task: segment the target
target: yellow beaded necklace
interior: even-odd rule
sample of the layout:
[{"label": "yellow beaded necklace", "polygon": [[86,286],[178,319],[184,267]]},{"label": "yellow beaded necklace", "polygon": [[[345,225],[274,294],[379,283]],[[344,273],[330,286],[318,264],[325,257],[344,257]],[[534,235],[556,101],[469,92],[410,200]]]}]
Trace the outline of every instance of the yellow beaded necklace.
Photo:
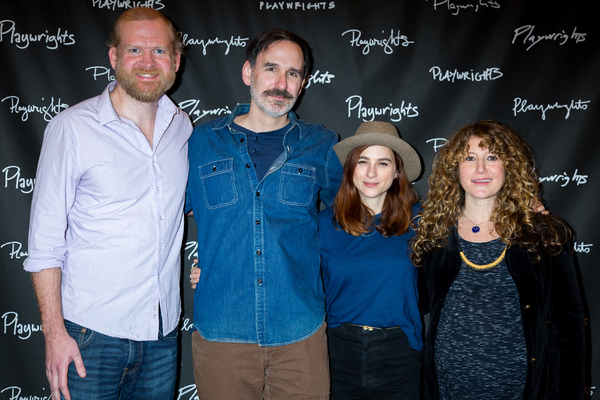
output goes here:
[{"label": "yellow beaded necklace", "polygon": [[479,265],[475,264],[467,259],[465,255],[461,250],[460,255],[463,261],[469,266],[477,270],[485,270],[490,269],[496,266],[504,259],[506,252],[507,247],[505,247],[502,253],[499,257],[499,258],[494,261],[491,263],[484,265]]}]

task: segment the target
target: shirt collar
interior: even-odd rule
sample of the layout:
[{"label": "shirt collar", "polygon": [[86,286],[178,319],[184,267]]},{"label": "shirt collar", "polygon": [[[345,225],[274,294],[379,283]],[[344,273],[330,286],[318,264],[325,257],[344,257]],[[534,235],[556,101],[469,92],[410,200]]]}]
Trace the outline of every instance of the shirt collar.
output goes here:
[{"label": "shirt collar", "polygon": [[112,102],[110,97],[110,93],[115,87],[117,83],[116,81],[109,83],[98,99],[98,116],[100,124],[102,125],[109,124],[107,123],[120,119],[117,113],[113,107]]},{"label": "shirt collar", "polygon": [[[98,116],[100,124],[103,125],[119,119],[119,116],[113,106],[110,96],[110,92],[115,89],[118,82],[114,81],[109,83],[98,99]],[[165,95],[162,95],[158,102],[158,109],[168,114],[177,114],[182,111]]]},{"label": "shirt collar", "polygon": [[[217,130],[224,128],[226,125],[231,132],[235,118],[239,115],[247,114],[250,109],[250,104],[245,103],[243,104],[238,104],[234,109],[230,115],[215,126],[214,129]],[[297,126],[299,127],[300,133],[300,137],[302,137],[302,130],[298,122],[298,119],[296,115],[293,111],[289,111],[288,116],[290,123],[290,130]]]}]

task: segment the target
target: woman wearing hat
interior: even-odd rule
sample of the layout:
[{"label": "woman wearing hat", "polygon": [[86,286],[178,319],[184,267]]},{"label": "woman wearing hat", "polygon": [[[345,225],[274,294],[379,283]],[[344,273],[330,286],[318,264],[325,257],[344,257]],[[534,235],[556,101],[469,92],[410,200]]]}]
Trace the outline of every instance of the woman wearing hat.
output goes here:
[{"label": "woman wearing hat", "polygon": [[408,243],[415,233],[410,228],[411,220],[416,213],[418,196],[410,184],[421,174],[421,163],[419,157],[413,148],[400,138],[394,125],[383,122],[366,122],[361,125],[353,136],[335,145],[334,149],[344,168],[342,183],[333,207],[319,213],[319,236],[326,303],[332,387],[332,399],[419,399],[419,365],[417,358],[423,344],[421,316],[418,308],[417,281],[417,269],[411,263]]}]

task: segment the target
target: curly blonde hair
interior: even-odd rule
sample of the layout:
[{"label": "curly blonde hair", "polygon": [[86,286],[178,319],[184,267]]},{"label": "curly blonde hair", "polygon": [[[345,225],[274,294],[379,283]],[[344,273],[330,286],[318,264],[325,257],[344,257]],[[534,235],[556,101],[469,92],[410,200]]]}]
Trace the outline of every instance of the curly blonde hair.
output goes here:
[{"label": "curly blonde hair", "polygon": [[502,241],[508,245],[517,244],[531,252],[535,261],[539,261],[540,253],[539,245],[552,254],[560,252],[564,244],[570,239],[571,233],[566,223],[555,216],[544,216],[535,212],[532,207],[541,202],[538,196],[539,186],[532,153],[530,149],[514,130],[505,125],[495,121],[487,120],[465,126],[452,135],[435,158],[432,173],[428,181],[429,191],[418,218],[417,235],[413,238],[411,259],[416,266],[421,265],[427,253],[438,250],[446,246],[447,238],[451,231],[455,227],[464,207],[465,193],[460,184],[459,165],[467,155],[469,139],[473,136],[481,138],[480,147],[485,148],[502,160],[505,172],[505,182],[497,196],[492,219],[496,231]]}]

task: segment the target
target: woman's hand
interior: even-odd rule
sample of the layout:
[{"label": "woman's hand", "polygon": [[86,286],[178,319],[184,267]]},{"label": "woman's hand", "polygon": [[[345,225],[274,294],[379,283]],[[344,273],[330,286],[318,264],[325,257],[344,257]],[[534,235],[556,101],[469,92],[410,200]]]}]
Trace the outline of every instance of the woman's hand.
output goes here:
[{"label": "woman's hand", "polygon": [[531,205],[534,212],[539,213],[540,213],[543,215],[549,215],[549,211],[546,210],[541,200],[538,199],[537,203]]},{"label": "woman's hand", "polygon": [[196,288],[196,285],[199,281],[201,270],[197,265],[198,263],[198,259],[194,259],[194,261],[191,267],[190,280],[192,290]]}]

